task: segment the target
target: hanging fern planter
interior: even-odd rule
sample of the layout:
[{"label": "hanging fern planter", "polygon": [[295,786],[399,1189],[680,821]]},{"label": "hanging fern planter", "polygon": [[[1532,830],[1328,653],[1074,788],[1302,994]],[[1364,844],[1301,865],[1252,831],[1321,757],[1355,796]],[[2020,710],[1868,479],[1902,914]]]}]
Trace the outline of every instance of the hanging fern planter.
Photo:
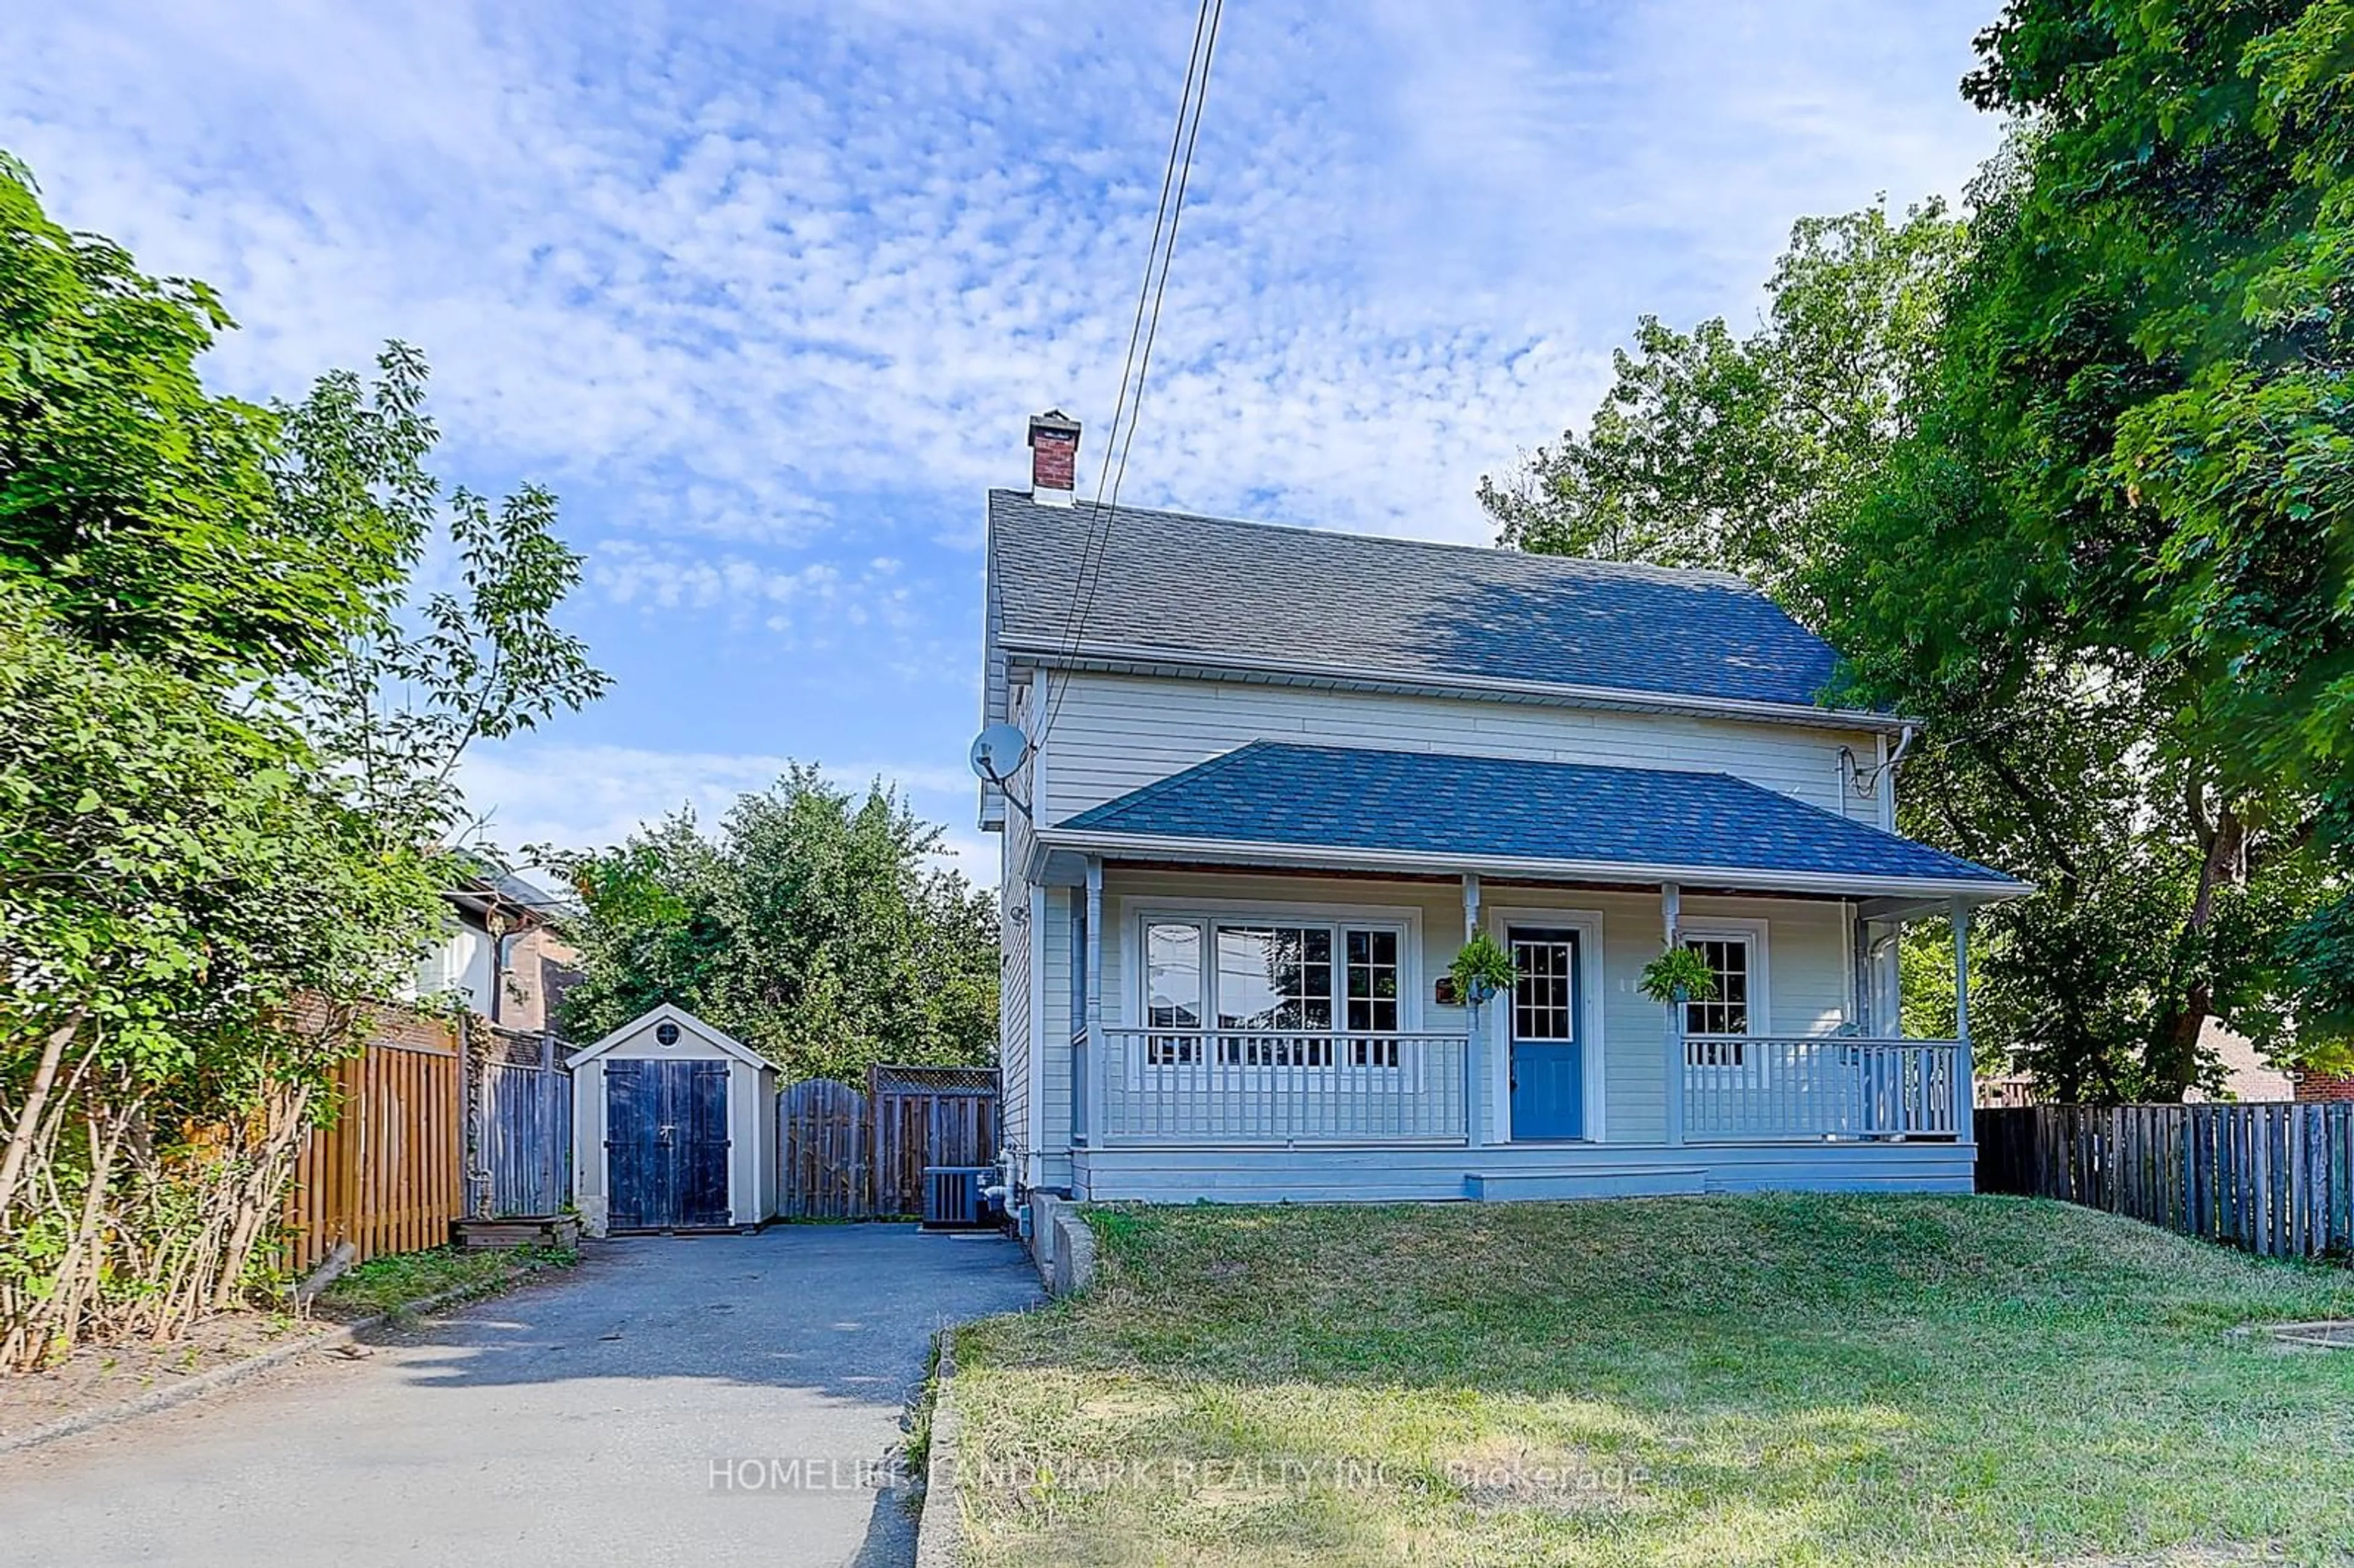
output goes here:
[{"label": "hanging fern planter", "polygon": [[1713,973],[1705,959],[1692,949],[1679,944],[1661,952],[1644,967],[1638,984],[1647,997],[1663,1004],[1679,1004],[1693,1001],[1712,1001],[1717,992]]},{"label": "hanging fern planter", "polygon": [[1510,954],[1490,934],[1480,930],[1467,941],[1449,967],[1449,977],[1458,997],[1476,1009],[1495,995],[1510,990],[1518,977]]}]

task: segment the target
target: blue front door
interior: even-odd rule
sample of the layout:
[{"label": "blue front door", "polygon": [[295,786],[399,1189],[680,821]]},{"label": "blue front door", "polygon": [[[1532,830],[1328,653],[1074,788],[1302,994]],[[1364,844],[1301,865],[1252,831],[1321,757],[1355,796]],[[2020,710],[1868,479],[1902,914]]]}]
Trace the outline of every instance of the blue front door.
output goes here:
[{"label": "blue front door", "polygon": [[1516,1139],[1571,1139],[1583,1138],[1585,1064],[1578,1026],[1582,1001],[1579,940],[1575,929],[1514,927],[1509,937],[1517,977],[1511,1001],[1510,1030],[1511,1137]]}]

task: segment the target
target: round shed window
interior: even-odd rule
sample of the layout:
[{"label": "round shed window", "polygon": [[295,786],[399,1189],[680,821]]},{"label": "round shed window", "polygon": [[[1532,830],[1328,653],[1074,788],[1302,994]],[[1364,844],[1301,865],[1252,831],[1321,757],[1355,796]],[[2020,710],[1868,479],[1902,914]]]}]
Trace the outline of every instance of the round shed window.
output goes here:
[{"label": "round shed window", "polygon": [[663,1047],[670,1047],[675,1045],[680,1036],[680,1030],[674,1022],[665,1022],[657,1026],[654,1036]]}]

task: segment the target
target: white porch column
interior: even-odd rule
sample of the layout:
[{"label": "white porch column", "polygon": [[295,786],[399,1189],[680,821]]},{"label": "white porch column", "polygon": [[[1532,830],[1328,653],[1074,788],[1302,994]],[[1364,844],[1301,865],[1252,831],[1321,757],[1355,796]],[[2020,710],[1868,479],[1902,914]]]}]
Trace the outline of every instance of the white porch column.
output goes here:
[{"label": "white porch column", "polygon": [[1089,1148],[1101,1148],[1105,1141],[1103,1131],[1106,1122],[1106,1087],[1108,1084],[1107,1044],[1103,1033],[1102,913],[1103,871],[1101,856],[1090,855],[1086,859],[1086,1022],[1087,1044],[1087,1128]]},{"label": "white porch column", "polygon": [[[1684,1097],[1686,1075],[1683,1008],[1671,999],[1665,1006],[1665,1030],[1667,1055],[1665,1143],[1678,1147],[1684,1142]],[[1660,885],[1665,947],[1672,950],[1680,942],[1680,886],[1672,882]]]},{"label": "white porch column", "polygon": [[1956,986],[1956,1036],[1957,1040],[1954,1089],[1954,1122],[1957,1139],[1966,1142],[1974,1141],[1974,1069],[1968,1017],[1968,927],[1974,908],[1957,898],[1949,905],[1955,959]]},{"label": "white porch column", "polygon": [[[1483,1027],[1482,1009],[1467,1005],[1467,1027],[1462,1066],[1463,1118],[1466,1145],[1480,1143],[1480,1107],[1483,1097],[1479,1090],[1483,1079],[1481,1065],[1492,1028]],[[1480,914],[1481,888],[1478,874],[1466,873],[1461,877],[1464,916],[1464,939],[1467,943],[1479,932]],[[1501,1141],[1500,1129],[1491,1129],[1488,1141]],[[1468,1004],[1469,998],[1458,999]]]}]

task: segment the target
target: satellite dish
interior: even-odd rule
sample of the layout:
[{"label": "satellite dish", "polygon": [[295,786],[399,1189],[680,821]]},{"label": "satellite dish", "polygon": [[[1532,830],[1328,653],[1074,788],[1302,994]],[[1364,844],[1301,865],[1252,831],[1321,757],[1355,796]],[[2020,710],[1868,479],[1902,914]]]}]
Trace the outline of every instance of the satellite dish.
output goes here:
[{"label": "satellite dish", "polygon": [[1018,771],[1029,755],[1029,738],[1018,726],[1002,722],[985,728],[973,743],[970,755],[973,771],[983,780],[1002,787],[1008,778]]}]

